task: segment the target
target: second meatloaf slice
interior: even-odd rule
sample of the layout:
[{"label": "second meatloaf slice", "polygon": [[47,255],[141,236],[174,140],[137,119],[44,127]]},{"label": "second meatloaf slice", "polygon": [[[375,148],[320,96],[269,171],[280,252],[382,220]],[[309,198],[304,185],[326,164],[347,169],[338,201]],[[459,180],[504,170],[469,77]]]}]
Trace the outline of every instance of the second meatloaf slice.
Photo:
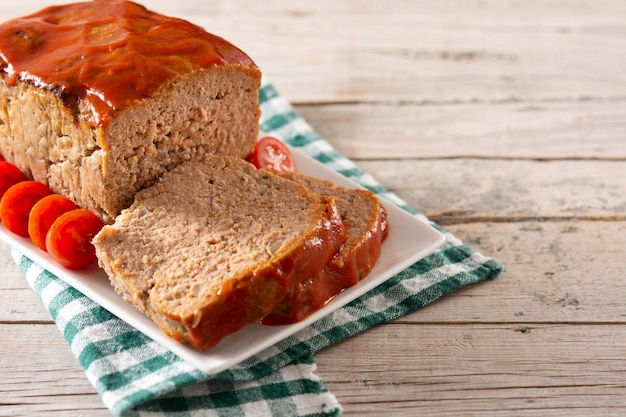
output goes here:
[{"label": "second meatloaf slice", "polygon": [[209,156],[200,161],[187,162],[168,173],[154,186],[139,193],[131,207],[123,211],[114,224],[103,228],[94,241],[100,262],[118,293],[159,325],[161,329],[173,337],[201,349],[211,348],[224,337],[265,316],[287,295],[300,279],[315,275],[332,257],[345,239],[343,225],[334,201],[311,193],[303,186],[261,170],[238,158]]},{"label": "second meatloaf slice", "polygon": [[290,179],[307,187],[310,191],[336,199],[338,208],[346,229],[347,239],[341,248],[328,264],[317,274],[299,282],[273,312],[263,319],[263,323],[269,325],[288,324],[300,321],[316,310],[323,306],[343,290],[354,285],[369,274],[380,256],[382,243],[388,232],[385,208],[371,191],[341,187],[327,181],[296,173],[280,173],[282,177]]}]

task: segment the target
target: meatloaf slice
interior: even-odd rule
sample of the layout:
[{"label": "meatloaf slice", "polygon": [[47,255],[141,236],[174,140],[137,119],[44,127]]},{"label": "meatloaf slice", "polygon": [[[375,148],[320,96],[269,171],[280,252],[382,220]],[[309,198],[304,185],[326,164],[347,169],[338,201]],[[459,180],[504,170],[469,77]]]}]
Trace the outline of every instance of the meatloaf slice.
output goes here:
[{"label": "meatloaf slice", "polygon": [[323,269],[315,276],[311,276],[297,284],[282,302],[267,316],[263,319],[262,323],[272,325],[293,323],[301,320],[324,305],[341,291],[355,284],[368,275],[380,256],[382,243],[388,232],[386,217],[386,211],[378,199],[372,192],[362,189],[353,189],[337,186],[330,182],[296,173],[280,173],[281,176],[302,184],[315,193],[335,198],[346,229],[347,239],[339,251]]},{"label": "meatloaf slice", "polygon": [[130,204],[136,192],[153,184],[160,175],[183,162],[207,153],[244,157],[250,153],[258,136],[260,71],[248,56],[232,44],[186,21],[154,13],[135,3],[122,0],[100,0],[50,7],[31,15],[11,20],[0,25],[0,153],[34,179],[49,185],[54,191],[65,195],[109,221]]},{"label": "meatloaf slice", "polygon": [[269,314],[303,277],[315,276],[337,251],[345,239],[344,227],[334,200],[311,193],[301,185],[256,168],[242,159],[231,157],[207,156],[201,160],[189,161],[166,173],[157,184],[138,193],[133,204],[119,215],[113,224],[104,227],[94,240],[99,261],[117,292],[156,323],[166,333],[199,349],[209,349],[225,336]]}]

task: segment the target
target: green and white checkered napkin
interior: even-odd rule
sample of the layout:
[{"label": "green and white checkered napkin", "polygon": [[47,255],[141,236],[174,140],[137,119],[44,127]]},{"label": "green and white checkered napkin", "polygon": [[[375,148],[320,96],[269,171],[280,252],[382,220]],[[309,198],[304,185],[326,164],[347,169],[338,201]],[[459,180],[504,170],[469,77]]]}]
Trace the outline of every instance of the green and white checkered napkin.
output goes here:
[{"label": "green and white checkered napkin", "polygon": [[[496,277],[503,269],[499,263],[476,252],[442,229],[447,239],[439,250],[400,273],[382,285],[296,334],[234,367],[217,375],[209,376],[196,369],[165,349],[14,249],[11,253],[20,270],[49,311],[89,379],[113,414],[120,416],[334,416],[341,415],[341,406],[315,374],[314,352],[373,326],[405,315],[464,285]],[[276,91],[272,85],[265,83],[259,91],[262,111],[261,132],[276,136],[369,189],[389,199],[416,216],[421,216],[347,159],[338,153],[312,129]]]}]

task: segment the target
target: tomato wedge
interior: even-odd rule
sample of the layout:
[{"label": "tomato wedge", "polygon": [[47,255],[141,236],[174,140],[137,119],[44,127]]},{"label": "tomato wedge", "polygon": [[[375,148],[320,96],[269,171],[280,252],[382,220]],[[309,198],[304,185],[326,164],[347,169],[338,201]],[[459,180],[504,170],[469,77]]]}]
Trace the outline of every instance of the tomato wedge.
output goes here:
[{"label": "tomato wedge", "polygon": [[31,209],[42,198],[53,193],[47,185],[34,181],[22,181],[10,187],[4,194],[0,203],[0,218],[4,226],[13,233],[22,237],[29,237],[28,230],[28,222]]},{"label": "tomato wedge", "polygon": [[79,208],[74,210],[69,211],[61,215],[55,220],[47,234],[46,239],[46,248],[49,254],[61,265],[69,269],[79,269],[93,263],[97,260],[95,249],[92,243],[93,238],[100,230],[104,225],[101,219],[91,212],[86,209]]},{"label": "tomato wedge", "polygon": [[54,221],[61,215],[69,211],[79,208],[75,203],[66,197],[59,194],[53,194],[45,197],[40,200],[34,205],[29,214],[28,231],[30,237],[33,243],[42,250],[46,251],[46,236]]},{"label": "tomato wedge", "polygon": [[275,137],[267,136],[258,140],[253,153],[246,159],[258,168],[262,168],[277,172],[296,172],[296,164],[290,151],[285,144]]},{"label": "tomato wedge", "polygon": [[0,164],[0,199],[8,189],[12,186],[19,182],[25,181],[28,179],[25,174],[21,171],[14,165],[1,159]]}]

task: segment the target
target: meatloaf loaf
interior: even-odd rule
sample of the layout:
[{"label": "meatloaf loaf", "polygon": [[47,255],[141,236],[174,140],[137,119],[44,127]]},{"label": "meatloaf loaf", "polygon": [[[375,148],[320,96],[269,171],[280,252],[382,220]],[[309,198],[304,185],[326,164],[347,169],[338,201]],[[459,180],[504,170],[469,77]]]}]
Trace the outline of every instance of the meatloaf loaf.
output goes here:
[{"label": "meatloaf loaf", "polygon": [[35,180],[48,184],[54,191],[65,195],[109,221],[130,204],[136,192],[153,184],[159,176],[183,162],[204,154],[217,154],[244,157],[251,152],[258,133],[260,71],[251,59],[234,45],[186,21],[157,14],[135,3],[122,0],[96,0],[47,8],[35,14],[11,20],[0,26],[0,153]]},{"label": "meatloaf loaf", "polygon": [[345,240],[344,226],[334,200],[311,193],[304,186],[255,167],[239,158],[207,155],[202,160],[185,162],[167,173],[153,186],[139,192],[130,208],[123,210],[112,225],[105,226],[94,240],[99,262],[108,275],[116,291],[160,326],[166,333],[199,349],[209,349],[225,336],[252,322],[256,322],[272,311],[300,280],[317,275]]},{"label": "meatloaf loaf", "polygon": [[280,173],[282,177],[295,181],[307,187],[310,191],[336,199],[338,209],[345,227],[347,238],[338,252],[318,274],[299,282],[273,311],[262,320],[263,324],[274,325],[296,323],[324,305],[343,290],[357,283],[368,275],[380,256],[382,243],[388,232],[385,209],[376,196],[368,190],[347,188],[335,185],[331,182],[296,173]]}]

